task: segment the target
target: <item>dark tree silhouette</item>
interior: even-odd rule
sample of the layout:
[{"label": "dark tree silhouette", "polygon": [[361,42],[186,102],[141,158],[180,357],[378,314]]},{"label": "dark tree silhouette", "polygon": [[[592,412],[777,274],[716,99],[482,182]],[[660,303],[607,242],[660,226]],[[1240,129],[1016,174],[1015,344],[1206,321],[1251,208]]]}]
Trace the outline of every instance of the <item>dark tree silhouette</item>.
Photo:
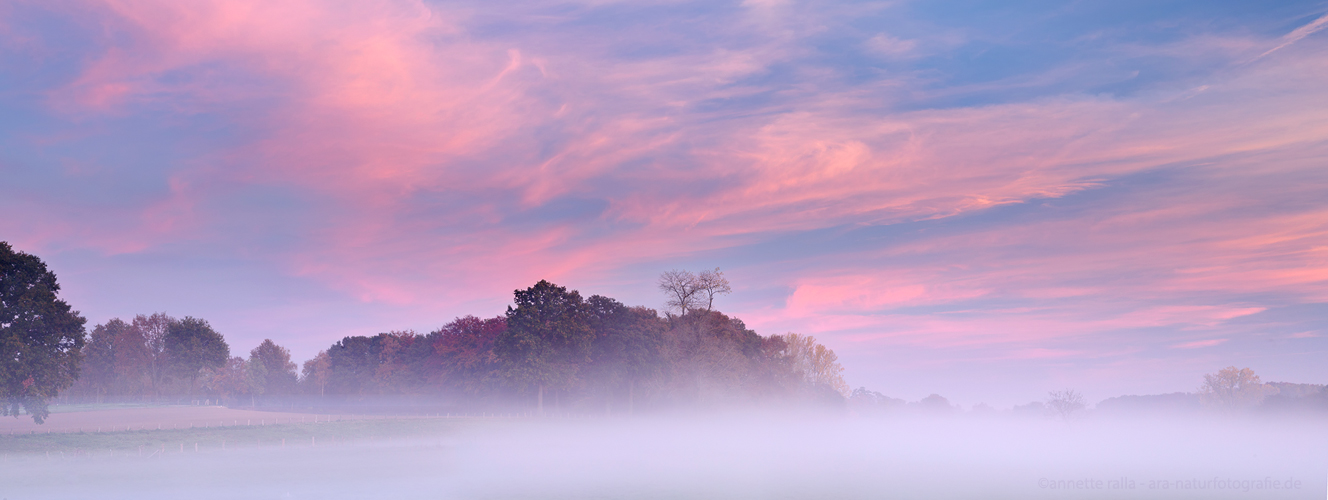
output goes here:
[{"label": "dark tree silhouette", "polygon": [[200,371],[204,368],[221,368],[226,365],[230,357],[229,347],[222,335],[217,332],[204,320],[187,316],[183,320],[174,321],[170,324],[164,341],[164,349],[174,373],[189,380],[190,394],[194,391]]},{"label": "dark tree silhouette", "polygon": [[65,302],[56,296],[60,289],[55,276],[39,258],[22,252],[15,252],[7,242],[0,242],[0,415],[17,415],[21,409],[27,411],[36,423],[43,423],[49,414],[48,401],[62,390],[72,385],[77,378],[82,347],[85,339],[84,319]]},{"label": "dark tree silhouette", "polygon": [[666,323],[662,321],[654,310],[641,307],[628,307],[611,298],[596,295],[587,300],[590,324],[595,336],[592,347],[591,377],[599,386],[606,405],[614,399],[614,393],[625,388],[628,413],[634,410],[637,386],[641,381],[658,375],[664,367],[661,351]]},{"label": "dark tree silhouette", "polygon": [[537,388],[537,410],[543,413],[543,398],[546,387],[567,388],[575,381],[578,369],[589,360],[589,348],[593,339],[593,333],[588,324],[585,304],[578,292],[542,280],[529,289],[515,291],[515,307],[508,306],[507,314],[507,329],[495,341],[494,350],[503,366],[504,375],[520,388]]}]

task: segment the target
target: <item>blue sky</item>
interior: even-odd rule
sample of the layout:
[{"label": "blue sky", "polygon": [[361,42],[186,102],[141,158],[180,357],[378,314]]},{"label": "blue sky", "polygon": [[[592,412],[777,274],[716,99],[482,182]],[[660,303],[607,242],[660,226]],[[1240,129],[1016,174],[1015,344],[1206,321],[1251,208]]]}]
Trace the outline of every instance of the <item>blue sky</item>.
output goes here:
[{"label": "blue sky", "polygon": [[850,384],[913,400],[937,392],[963,404],[1009,405],[1042,398],[1048,390],[1074,386],[1095,400],[1117,395],[1193,390],[1205,374],[1229,365],[1250,366],[1266,380],[1324,383],[1328,296],[1328,101],[1324,2],[503,2],[329,1],[176,3],[145,1],[10,2],[0,7],[0,212],[0,238],[47,261],[59,275],[67,299],[93,323],[155,311],[208,318],[241,353],[270,337],[304,360],[342,337],[396,330],[430,331],[460,315],[500,315],[514,291],[541,279],[647,306],[663,307],[653,281],[663,270],[722,268],[736,287],[718,306],[763,333],[812,334],[840,354]]}]

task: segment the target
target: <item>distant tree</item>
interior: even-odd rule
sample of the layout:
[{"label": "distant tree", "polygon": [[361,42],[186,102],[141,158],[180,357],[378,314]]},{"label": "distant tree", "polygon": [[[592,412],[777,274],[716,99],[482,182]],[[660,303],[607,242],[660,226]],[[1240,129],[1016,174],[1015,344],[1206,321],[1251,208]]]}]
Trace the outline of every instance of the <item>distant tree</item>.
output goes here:
[{"label": "distant tree", "polygon": [[270,339],[266,339],[250,352],[249,363],[258,365],[262,367],[262,377],[258,382],[263,394],[276,395],[290,394],[294,391],[297,383],[296,364],[291,361],[290,353],[287,349],[276,344]]},{"label": "distant tree", "polygon": [[1034,401],[1023,405],[1016,405],[1012,407],[1012,412],[1016,415],[1027,417],[1040,417],[1045,418],[1049,413],[1051,411],[1043,401]]},{"label": "distant tree", "polygon": [[842,377],[843,368],[837,360],[837,356],[834,351],[816,342],[815,337],[793,333],[782,336],[788,345],[787,350],[788,355],[792,362],[795,372],[800,373],[807,383],[814,386],[821,385],[827,386],[845,397],[849,397],[848,385]]},{"label": "distant tree", "polygon": [[637,385],[642,381],[658,375],[663,368],[664,362],[662,355],[663,333],[666,325],[654,310],[641,307],[628,307],[611,298],[596,295],[587,299],[587,310],[594,337],[592,344],[592,377],[605,399],[606,406],[612,401],[614,392],[626,388],[627,412],[634,412]]},{"label": "distant tree", "polygon": [[261,364],[252,363],[238,356],[229,358],[223,365],[205,367],[200,370],[199,378],[202,382],[201,385],[204,390],[220,398],[234,401],[244,397],[248,397],[252,406],[254,403],[253,396],[261,393],[262,388],[261,373],[255,376],[255,369],[262,371]]},{"label": "distant tree", "polygon": [[175,319],[161,312],[147,316],[140,314],[133,319],[132,326],[143,334],[147,357],[147,363],[145,367],[153,396],[160,396],[161,387],[166,379],[168,362],[165,350],[166,338],[170,325]]},{"label": "distant tree", "polygon": [[505,377],[521,388],[537,388],[537,410],[542,413],[545,388],[567,388],[576,380],[577,370],[589,359],[589,348],[593,340],[593,333],[589,327],[584,302],[579,293],[542,280],[528,289],[514,291],[515,307],[509,306],[506,315],[507,329],[495,339],[495,353],[502,364]]},{"label": "distant tree", "polygon": [[144,336],[140,330],[118,319],[114,319],[120,326],[114,340],[116,383],[116,392],[123,396],[139,396],[144,394],[148,389],[150,385],[147,368],[150,361],[150,357]]},{"label": "distant tree", "polygon": [[349,395],[362,395],[372,391],[371,382],[376,373],[379,359],[374,339],[364,336],[349,336],[336,343],[327,350],[330,367],[327,389],[334,394]]},{"label": "distant tree", "polygon": [[18,415],[21,410],[30,414],[37,424],[43,423],[49,413],[48,400],[73,384],[78,377],[81,352],[85,340],[84,319],[65,302],[57,297],[60,288],[54,275],[40,259],[29,254],[14,251],[8,243],[0,241],[0,415]]},{"label": "distant tree", "polygon": [[315,357],[305,361],[303,364],[302,375],[299,382],[306,387],[306,392],[315,393],[324,397],[331,373],[331,363],[327,350],[319,352]]},{"label": "distant tree", "polygon": [[1258,376],[1249,368],[1238,369],[1234,365],[1218,371],[1216,374],[1206,374],[1204,383],[1199,390],[1201,402],[1208,407],[1225,411],[1233,411],[1250,408],[1259,404],[1269,393],[1274,392],[1264,385]]},{"label": "distant tree", "polygon": [[374,338],[375,348],[379,359],[374,372],[373,382],[376,392],[385,394],[394,393],[399,394],[417,392],[424,386],[423,361],[430,353],[431,347],[421,336],[412,331],[395,331],[384,334],[380,334]]},{"label": "distant tree", "polygon": [[271,374],[267,369],[264,363],[252,359],[243,363],[243,387],[245,387],[250,398],[250,406],[257,406],[256,401],[258,397],[267,393],[267,385]]},{"label": "distant tree", "polygon": [[955,411],[955,407],[945,398],[937,394],[932,394],[913,404],[918,408],[924,411],[943,414],[951,413]]},{"label": "distant tree", "polygon": [[879,392],[869,390],[864,387],[860,387],[853,390],[848,399],[848,403],[850,408],[858,413],[868,415],[884,413],[906,406],[906,402],[903,400],[889,397]]},{"label": "distant tree", "polygon": [[473,316],[464,316],[456,319],[431,334],[434,356],[429,358],[435,365],[432,370],[439,386],[475,396],[490,386],[499,368],[499,361],[494,351],[495,340],[507,330],[506,316],[483,319]]},{"label": "distant tree", "polygon": [[709,312],[694,309],[685,316],[670,318],[664,338],[663,353],[668,363],[669,391],[676,402],[688,401],[704,405],[727,405],[738,401],[764,397],[771,385],[769,380],[761,376],[768,352],[766,339],[750,329],[740,320],[715,311]]},{"label": "distant tree", "polygon": [[713,311],[713,301],[716,295],[731,293],[731,286],[718,267],[695,274],[685,270],[672,270],[661,274],[658,283],[659,289],[665,293],[668,298],[667,304],[670,309],[677,310],[680,316],[685,316],[689,311],[703,307],[708,312]]},{"label": "distant tree", "polygon": [[713,270],[708,270],[700,272],[697,276],[695,286],[698,291],[698,299],[704,298],[707,312],[713,311],[713,301],[716,295],[732,293],[729,281],[724,277],[721,269],[717,267]]},{"label": "distant tree", "polygon": [[1068,389],[1048,392],[1049,396],[1045,406],[1052,411],[1060,418],[1067,421],[1073,418],[1079,412],[1083,411],[1086,407],[1085,399],[1082,394],[1072,389]]},{"label": "distant tree", "polygon": [[225,365],[230,357],[230,350],[222,335],[216,331],[204,320],[187,316],[170,324],[164,342],[164,350],[170,361],[171,367],[175,373],[189,381],[190,394],[194,391],[200,372],[203,368],[219,368]]},{"label": "distant tree", "polygon": [[658,283],[659,289],[665,293],[668,298],[666,304],[672,310],[677,310],[680,315],[686,315],[688,311],[696,308],[699,302],[696,276],[689,271],[671,270],[661,274]]},{"label": "distant tree", "polygon": [[79,384],[92,392],[99,402],[103,397],[112,393],[116,384],[116,369],[115,342],[120,330],[119,325],[123,325],[122,321],[114,319],[104,324],[96,325],[92,330],[82,350],[83,356],[79,380]]}]

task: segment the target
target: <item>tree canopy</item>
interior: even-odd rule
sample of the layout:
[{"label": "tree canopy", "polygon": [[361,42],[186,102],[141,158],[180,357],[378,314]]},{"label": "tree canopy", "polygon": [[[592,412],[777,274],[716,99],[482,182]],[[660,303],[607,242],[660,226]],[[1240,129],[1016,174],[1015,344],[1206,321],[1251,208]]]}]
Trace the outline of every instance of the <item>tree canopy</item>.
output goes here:
[{"label": "tree canopy", "polygon": [[521,387],[536,387],[538,394],[538,406],[542,412],[544,388],[549,387],[566,387],[576,380],[577,371],[589,358],[589,349],[594,336],[589,324],[586,305],[578,292],[541,280],[529,289],[515,291],[515,307],[509,306],[506,315],[507,330],[494,341],[495,353],[503,365],[506,378]]},{"label": "tree canopy", "polygon": [[189,380],[191,392],[202,368],[219,368],[225,366],[230,357],[230,349],[223,336],[214,330],[207,321],[187,316],[183,319],[171,322],[168,328],[164,341],[164,349],[173,371],[178,375]]},{"label": "tree canopy", "polygon": [[35,422],[42,423],[49,414],[48,401],[77,380],[82,347],[85,341],[84,319],[57,295],[60,289],[55,276],[38,257],[21,252],[15,252],[7,242],[0,242],[0,415],[18,415],[21,410],[30,413]]},{"label": "tree canopy", "polygon": [[[265,339],[260,345],[251,351],[248,363],[261,367],[261,376],[257,380],[258,384],[262,389],[263,394],[289,394],[295,390],[297,381],[296,365],[291,359],[289,350],[278,345],[270,339]],[[258,372],[257,367],[253,371]]]},{"label": "tree canopy", "polygon": [[[610,413],[692,406],[719,408],[752,403],[843,405],[841,369],[832,350],[796,334],[761,336],[738,319],[710,309],[712,296],[729,288],[717,270],[690,276],[687,283],[701,299],[683,313],[661,316],[655,309],[628,306],[612,298],[595,294],[584,300],[580,292],[545,281],[514,292],[513,302],[504,315],[488,318],[461,316],[432,332],[394,331],[368,336],[347,336],[304,363],[300,378],[287,350],[268,338],[243,357],[231,357],[225,340],[204,320],[192,317],[177,320],[162,313],[135,317],[132,324],[116,318],[96,327],[86,348],[88,374],[74,387],[73,394],[124,399],[205,395],[235,404],[255,405],[302,400],[322,404],[364,404],[366,399],[387,396],[396,404],[412,405],[427,401],[452,407],[532,407],[540,412],[550,400],[559,411],[600,409]],[[161,352],[154,351],[154,324],[165,323]],[[153,376],[152,363],[157,362],[169,376]]]}]

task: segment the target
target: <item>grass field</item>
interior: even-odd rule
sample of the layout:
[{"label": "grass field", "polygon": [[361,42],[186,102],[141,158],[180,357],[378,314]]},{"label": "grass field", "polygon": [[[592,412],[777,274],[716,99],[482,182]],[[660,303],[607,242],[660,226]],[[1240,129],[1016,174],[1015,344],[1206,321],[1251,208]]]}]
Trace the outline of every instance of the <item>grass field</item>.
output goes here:
[{"label": "grass field", "polygon": [[407,418],[401,419],[346,420],[330,422],[175,429],[108,432],[80,432],[16,435],[0,435],[0,453],[13,455],[30,454],[59,454],[63,456],[78,456],[87,454],[149,456],[153,453],[207,452],[229,449],[260,447],[304,447],[329,446],[356,441],[406,438],[412,436],[445,434],[460,428],[491,424],[494,420],[479,418]]}]

